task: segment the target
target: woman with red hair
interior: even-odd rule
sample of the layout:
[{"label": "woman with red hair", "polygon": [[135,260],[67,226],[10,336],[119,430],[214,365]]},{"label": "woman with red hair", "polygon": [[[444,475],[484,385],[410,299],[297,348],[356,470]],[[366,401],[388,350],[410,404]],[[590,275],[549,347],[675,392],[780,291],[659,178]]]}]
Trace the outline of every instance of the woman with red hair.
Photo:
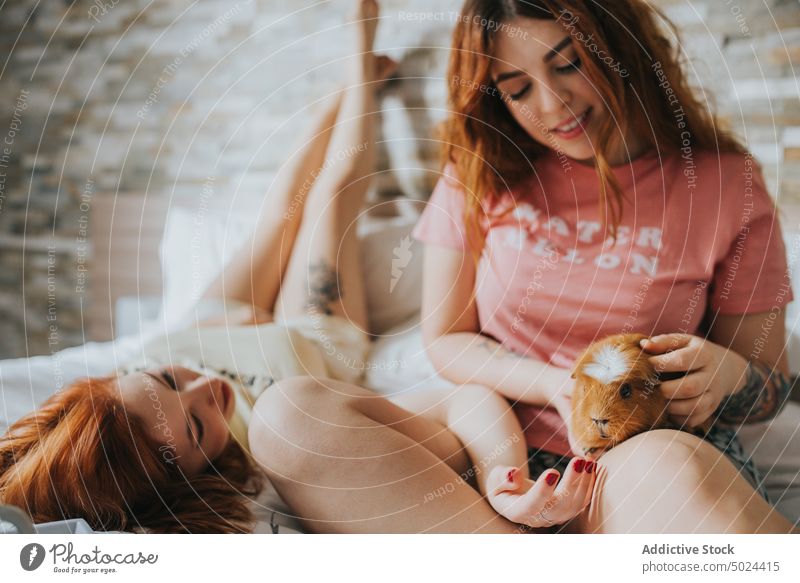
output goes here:
[{"label": "woman with red hair", "polygon": [[283,377],[310,374],[355,381],[362,370],[368,344],[366,311],[354,223],[361,210],[375,163],[375,94],[396,64],[371,52],[377,23],[374,1],[358,0],[354,26],[356,33],[346,89],[327,100],[300,149],[283,166],[270,192],[253,238],[209,288],[196,312],[222,306],[223,311],[202,319],[202,328],[190,328],[146,343],[139,358],[111,377],[79,380],[48,399],[41,408],[16,422],[0,440],[0,502],[22,507],[36,523],[83,517],[94,529],[205,533],[250,531],[254,523],[248,500],[267,484],[249,452],[248,434],[253,404],[261,393]]},{"label": "woman with red hair", "polygon": [[[584,532],[788,532],[792,526],[765,501],[760,477],[736,439],[735,425],[776,416],[790,392],[784,351],[784,308],[792,299],[780,229],[757,163],[691,90],[680,61],[681,47],[669,37],[668,20],[645,0],[466,0],[456,23],[448,75],[450,113],[443,130],[444,171],[414,235],[426,245],[422,325],[426,351],[441,376],[461,386],[452,398],[422,394],[394,400],[402,409],[345,384],[293,379],[280,384],[292,399],[272,391],[256,406],[269,424],[259,424],[258,450],[272,461],[270,475],[281,494],[313,524],[353,530],[512,532],[520,528],[500,518],[472,486],[476,483],[505,517],[528,527]],[[572,458],[566,420],[570,416],[571,370],[577,356],[594,341],[621,332],[641,332],[651,338],[642,345],[658,371],[689,371],[685,378],[660,384],[675,422],[689,426],[715,421],[706,440],[672,430],[647,431],[600,456],[590,497],[584,496],[586,460]],[[526,439],[513,440],[514,423],[492,397],[498,394],[517,404]],[[444,439],[451,427],[472,455],[472,468]],[[487,475],[508,476],[487,489]],[[491,406],[497,422],[483,423]]]},{"label": "woman with red hair", "polygon": [[[523,494],[544,469],[554,466],[568,479],[573,470],[567,426],[574,360],[594,341],[619,333],[640,332],[651,337],[641,345],[660,372],[690,371],[684,378],[660,384],[674,422],[691,427],[715,421],[706,438],[740,468],[743,476],[764,495],[760,477],[736,439],[735,425],[774,417],[788,397],[790,383],[785,353],[784,308],[793,298],[776,210],[752,156],[691,91],[680,62],[680,46],[669,41],[666,17],[644,0],[612,0],[600,3],[565,0],[467,0],[456,28],[449,72],[451,113],[443,129],[445,171],[414,234],[426,244],[424,331],[427,352],[440,374],[451,381],[481,383],[515,402],[526,430],[529,462],[518,467],[522,479],[501,489],[535,516],[542,501]],[[493,463],[508,472],[524,460],[507,458]],[[596,419],[600,435],[606,420]]]}]

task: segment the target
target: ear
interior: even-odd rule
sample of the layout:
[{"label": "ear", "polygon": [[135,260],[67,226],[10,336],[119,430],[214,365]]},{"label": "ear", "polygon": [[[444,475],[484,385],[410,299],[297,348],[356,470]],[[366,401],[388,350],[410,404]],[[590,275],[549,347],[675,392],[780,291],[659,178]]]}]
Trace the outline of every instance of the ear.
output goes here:
[{"label": "ear", "polygon": [[576,379],[576,374],[574,371],[571,375],[571,379]]}]

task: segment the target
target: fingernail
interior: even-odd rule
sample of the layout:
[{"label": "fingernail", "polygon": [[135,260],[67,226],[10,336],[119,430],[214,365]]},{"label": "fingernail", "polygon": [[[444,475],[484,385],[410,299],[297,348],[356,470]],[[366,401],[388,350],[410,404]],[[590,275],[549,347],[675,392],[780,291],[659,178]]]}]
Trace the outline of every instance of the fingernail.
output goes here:
[{"label": "fingernail", "polygon": [[553,486],[557,480],[558,478],[558,474],[554,473],[549,473],[545,478],[545,480],[548,486]]},{"label": "fingernail", "polygon": [[584,468],[586,462],[582,459],[578,459],[574,462],[573,466],[574,470],[578,473],[582,472]]},{"label": "fingernail", "polygon": [[591,474],[593,472],[595,464],[593,461],[590,461],[586,463],[584,470],[587,474]]},{"label": "fingernail", "polygon": [[517,471],[516,469],[511,469],[507,474],[507,480],[512,483],[514,482],[515,476],[515,475]]}]

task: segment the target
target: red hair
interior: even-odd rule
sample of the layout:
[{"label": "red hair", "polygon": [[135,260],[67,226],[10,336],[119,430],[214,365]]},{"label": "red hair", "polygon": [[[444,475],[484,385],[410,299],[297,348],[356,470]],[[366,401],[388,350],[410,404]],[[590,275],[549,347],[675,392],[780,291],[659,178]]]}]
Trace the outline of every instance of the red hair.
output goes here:
[{"label": "red hair", "polygon": [[253,518],[245,496],[255,496],[262,488],[262,476],[239,445],[233,440],[217,460],[199,475],[187,477],[174,462],[157,453],[162,445],[149,435],[141,418],[126,411],[117,389],[116,378],[82,379],[50,397],[41,408],[16,422],[0,440],[0,501],[23,508],[36,523],[83,517],[93,529],[165,533],[181,532],[202,533],[249,532],[252,528]]},{"label": "red hair", "polygon": [[[594,39],[596,53],[580,42],[572,43],[583,64],[580,70],[592,84],[610,112],[599,132],[595,161],[601,191],[599,205],[604,221],[609,207],[611,216],[610,232],[614,237],[622,215],[623,194],[608,162],[608,152],[621,142],[616,126],[621,125],[644,140],[648,147],[670,155],[680,151],[685,133],[689,132],[693,149],[745,154],[746,149],[715,117],[693,93],[683,72],[679,45],[673,45],[661,30],[661,25],[668,25],[677,39],[677,31],[663,13],[643,0],[605,0],[601,2],[586,2],[582,0],[466,0],[454,32],[448,78],[460,80],[450,84],[449,97],[450,116],[443,125],[441,135],[444,142],[443,163],[454,163],[457,175],[467,194],[465,218],[473,248],[481,249],[485,237],[478,214],[493,205],[499,195],[531,175],[534,160],[549,149],[533,139],[516,121],[495,92],[476,91],[469,87],[495,87],[490,71],[497,36],[506,24],[518,18],[558,21],[573,34]],[[617,60],[627,73],[624,77],[599,59],[601,52]],[[660,85],[654,66],[659,68],[675,95],[671,97]],[[674,98],[683,109],[685,128],[676,123]]]}]

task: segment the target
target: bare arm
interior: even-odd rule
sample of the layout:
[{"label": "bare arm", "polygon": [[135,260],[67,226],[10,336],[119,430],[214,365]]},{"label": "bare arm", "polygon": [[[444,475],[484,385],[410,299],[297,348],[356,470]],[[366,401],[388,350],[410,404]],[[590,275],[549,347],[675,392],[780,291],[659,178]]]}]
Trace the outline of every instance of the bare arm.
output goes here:
[{"label": "bare arm", "polygon": [[422,317],[423,336],[427,354],[441,376],[457,384],[478,384],[492,389],[510,399],[538,405],[550,404],[558,394],[570,394],[573,382],[569,371],[518,355],[505,349],[496,341],[480,333],[477,311],[474,300],[475,268],[470,253],[427,244],[425,251]]},{"label": "bare arm", "polygon": [[474,478],[481,493],[487,495],[487,480],[492,467],[501,466],[518,468],[522,477],[526,479],[530,476],[527,465],[527,449],[520,424],[507,402],[498,393],[478,385],[466,385],[451,389],[426,390],[402,394],[390,397],[391,401],[411,412],[428,418],[448,428],[458,439],[468,454],[472,467],[460,474],[463,481],[470,482]]},{"label": "bare arm", "polygon": [[512,353],[480,333],[477,311],[474,299],[475,267],[469,252],[428,245],[425,251],[422,318],[423,334],[426,351],[438,373],[461,386],[445,402],[443,423],[458,436],[472,460],[480,490],[500,514],[511,520],[534,528],[566,522],[577,515],[589,503],[596,475],[586,460],[575,459],[561,477],[555,468],[543,473],[544,479],[531,480],[527,460],[527,448],[519,421],[502,397],[533,404],[554,406],[566,420],[570,415],[569,395],[574,384],[569,371]]}]

